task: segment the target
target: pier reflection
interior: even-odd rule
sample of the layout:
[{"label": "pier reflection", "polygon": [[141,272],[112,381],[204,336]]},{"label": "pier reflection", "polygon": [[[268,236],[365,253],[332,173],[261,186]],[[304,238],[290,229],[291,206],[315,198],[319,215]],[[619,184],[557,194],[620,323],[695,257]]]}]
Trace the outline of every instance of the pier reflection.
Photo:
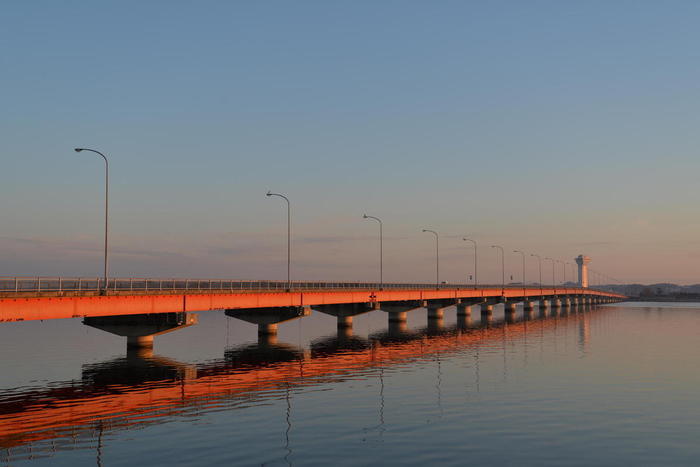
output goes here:
[{"label": "pier reflection", "polygon": [[[388,328],[365,338],[353,335],[351,329],[339,328],[337,334],[312,341],[308,350],[277,341],[276,336],[261,336],[256,343],[226,348],[222,358],[204,363],[188,364],[153,354],[152,350],[132,350],[123,357],[95,364],[84,364],[80,380],[47,383],[45,388],[23,389],[0,392],[0,448],[5,449],[6,458],[12,460],[16,449],[23,446],[47,455],[71,441],[70,449],[76,449],[75,440],[81,438],[91,441],[83,446],[93,448],[95,440],[114,430],[129,430],[148,424],[160,423],[208,410],[229,410],[248,405],[257,398],[275,398],[289,402],[295,389],[354,378],[381,377],[383,396],[384,373],[391,366],[417,360],[431,359],[437,362],[461,352],[474,350],[478,373],[478,349],[485,345],[498,345],[507,339],[508,345],[530,332],[541,338],[541,331],[571,321],[572,326],[585,328],[580,333],[582,343],[588,343],[588,318],[581,318],[582,309],[554,317],[543,315],[536,317],[531,311],[498,319],[488,315],[474,322],[470,316],[459,316],[456,324],[447,326],[443,320],[430,320],[425,328],[408,330],[405,322],[390,322]],[[379,411],[383,431],[383,398]],[[532,327],[533,320],[540,320],[540,325]],[[437,368],[439,384],[442,369]],[[440,387],[438,383],[437,394],[440,402]]]}]

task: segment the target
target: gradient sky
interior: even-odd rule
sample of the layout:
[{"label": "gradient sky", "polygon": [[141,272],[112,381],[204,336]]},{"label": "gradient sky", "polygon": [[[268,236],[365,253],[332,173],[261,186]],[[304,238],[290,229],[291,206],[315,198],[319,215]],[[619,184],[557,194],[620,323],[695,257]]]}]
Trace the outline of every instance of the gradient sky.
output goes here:
[{"label": "gradient sky", "polygon": [[[93,147],[107,153],[111,161],[112,274],[124,276],[232,277],[281,279],[285,277],[286,222],[283,200],[264,197],[268,189],[288,194],[293,204],[293,275],[295,279],[374,280],[377,276],[377,225],[361,218],[363,211],[385,219],[385,280],[431,282],[434,277],[434,239],[420,230],[429,227],[442,233],[442,278],[456,283],[472,272],[470,249],[460,238],[466,234],[480,242],[480,280],[499,281],[500,265],[493,243],[505,246],[507,273],[520,280],[521,263],[513,248],[570,261],[581,252],[594,258],[591,267],[625,281],[700,283],[699,144],[700,140],[700,2],[690,1],[400,1],[222,1],[218,2],[152,1],[4,1],[0,10],[0,163],[0,275],[99,275],[101,271],[102,162],[94,155],[71,151],[76,146]],[[527,280],[536,280],[537,264],[528,257]]]}]

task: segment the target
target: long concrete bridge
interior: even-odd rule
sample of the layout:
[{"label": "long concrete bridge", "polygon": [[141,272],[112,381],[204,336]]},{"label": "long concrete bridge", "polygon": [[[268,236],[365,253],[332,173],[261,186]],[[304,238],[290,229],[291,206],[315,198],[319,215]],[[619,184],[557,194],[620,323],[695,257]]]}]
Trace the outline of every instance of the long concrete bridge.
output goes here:
[{"label": "long concrete bridge", "polygon": [[154,336],[195,324],[197,317],[190,312],[224,310],[227,315],[257,325],[260,334],[275,334],[279,323],[307,316],[314,310],[337,317],[339,327],[351,327],[353,316],[375,310],[386,311],[390,323],[404,323],[408,312],[426,308],[428,320],[441,320],[446,308],[455,307],[458,316],[470,316],[473,307],[478,306],[482,315],[490,316],[496,304],[503,304],[506,316],[515,314],[519,302],[523,311],[529,312],[536,306],[541,309],[616,302],[626,298],[620,294],[583,287],[526,286],[486,286],[433,284],[306,282],[201,280],[167,279],[111,279],[106,288],[97,280],[69,278],[0,278],[0,322],[73,318],[83,318],[84,324],[126,337],[128,346],[149,347],[153,345]]}]

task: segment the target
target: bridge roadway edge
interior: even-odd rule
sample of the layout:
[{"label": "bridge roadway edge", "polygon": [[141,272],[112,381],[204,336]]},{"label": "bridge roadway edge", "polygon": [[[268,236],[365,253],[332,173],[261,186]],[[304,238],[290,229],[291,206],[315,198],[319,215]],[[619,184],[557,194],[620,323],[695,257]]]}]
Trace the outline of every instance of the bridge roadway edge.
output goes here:
[{"label": "bridge roadway edge", "polygon": [[473,289],[398,289],[384,290],[370,289],[302,291],[280,292],[263,291],[207,293],[173,294],[156,293],[127,295],[119,294],[101,296],[92,294],[83,296],[75,295],[67,297],[54,296],[28,297],[0,297],[0,322],[10,322],[34,320],[80,318],[88,317],[179,312],[198,312],[229,309],[304,306],[358,303],[442,300],[511,298],[520,302],[524,297],[546,297],[558,295],[584,295],[613,298],[619,300],[627,297],[618,294],[583,288],[491,288]]}]

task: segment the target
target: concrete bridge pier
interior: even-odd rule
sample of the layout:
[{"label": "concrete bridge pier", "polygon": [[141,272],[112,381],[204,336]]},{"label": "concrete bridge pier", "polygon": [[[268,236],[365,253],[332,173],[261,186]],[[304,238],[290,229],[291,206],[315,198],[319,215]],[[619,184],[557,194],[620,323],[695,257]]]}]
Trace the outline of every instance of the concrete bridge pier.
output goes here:
[{"label": "concrete bridge pier", "polygon": [[380,306],[380,310],[388,313],[388,320],[389,324],[394,323],[406,323],[407,319],[407,312],[417,310],[427,306],[427,301],[416,300],[414,301],[406,301],[400,302],[382,303]]},{"label": "concrete bridge pier", "polygon": [[448,307],[461,304],[461,300],[448,299],[446,300],[429,300],[427,304],[427,309],[428,311],[427,316],[428,320],[442,320],[444,317],[444,310]]},{"label": "concrete bridge pier", "polygon": [[427,329],[429,333],[435,333],[443,330],[444,328],[444,320],[442,316],[438,318],[429,318],[427,322]]},{"label": "concrete bridge pier", "polygon": [[526,298],[523,302],[523,310],[526,312],[534,310],[534,302]]},{"label": "concrete bridge pier", "polygon": [[401,335],[407,333],[408,327],[405,319],[402,321],[389,321],[388,326],[388,334],[394,336]]},{"label": "concrete bridge pier", "polygon": [[407,312],[405,311],[403,312],[389,312],[388,319],[389,323],[406,323],[407,321]]},{"label": "concrete bridge pier", "polygon": [[560,308],[562,304],[561,301],[558,296],[553,296],[550,300],[550,306],[552,309],[556,309]]},{"label": "concrete bridge pier", "polygon": [[523,315],[524,320],[528,321],[534,319],[535,315],[534,309],[532,308],[528,309],[525,309]]},{"label": "concrete bridge pier", "polygon": [[336,317],[337,319],[337,328],[351,328],[353,323],[353,319],[355,316],[379,309],[379,303],[375,302],[369,302],[367,303],[339,304],[325,305],[316,305],[311,307],[313,310]]},{"label": "concrete bridge pier", "polygon": [[440,307],[435,307],[429,306],[428,308],[427,317],[429,321],[436,320],[443,320],[444,316],[444,309],[446,308]]},{"label": "concrete bridge pier", "polygon": [[98,317],[87,317],[83,319],[83,324],[117,335],[127,337],[127,348],[138,349],[152,349],[155,336],[167,333],[197,324],[199,318],[195,313],[180,312],[178,313],[138,314],[130,315],[121,315]]},{"label": "concrete bridge pier", "polygon": [[493,304],[492,304],[487,301],[483,302],[480,306],[482,319],[484,317],[488,317],[493,315]]},{"label": "concrete bridge pier", "polygon": [[278,324],[284,322],[311,315],[311,309],[308,307],[291,306],[293,307],[279,307],[248,309],[229,309],[224,311],[227,316],[258,325],[258,334],[263,335],[276,334]]},{"label": "concrete bridge pier", "polygon": [[342,326],[338,325],[337,330],[337,337],[338,341],[345,341],[350,339],[353,335],[352,323],[350,326]]},{"label": "concrete bridge pier", "polygon": [[515,322],[516,308],[516,302],[512,301],[504,303],[504,314],[506,322],[511,323]]},{"label": "concrete bridge pier", "polygon": [[538,302],[538,307],[540,310],[545,310],[548,308],[549,304],[546,299],[545,297],[541,297]]},{"label": "concrete bridge pier", "polygon": [[464,317],[471,316],[471,308],[473,304],[461,302],[456,305],[457,311],[457,317],[459,318],[460,316]]},{"label": "concrete bridge pier", "polygon": [[466,329],[472,326],[472,320],[471,315],[457,314],[457,327],[461,329]]}]

